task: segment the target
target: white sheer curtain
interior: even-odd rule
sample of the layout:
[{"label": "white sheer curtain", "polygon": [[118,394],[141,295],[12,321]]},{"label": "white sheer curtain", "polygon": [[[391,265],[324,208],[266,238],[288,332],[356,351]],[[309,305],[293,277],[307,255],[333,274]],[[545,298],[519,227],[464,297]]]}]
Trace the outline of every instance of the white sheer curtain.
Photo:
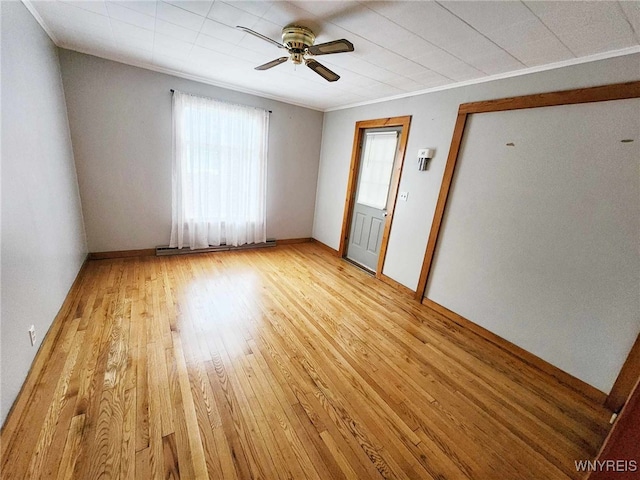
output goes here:
[{"label": "white sheer curtain", "polygon": [[173,101],[172,225],[170,247],[187,247],[194,249],[223,244],[235,246],[266,241],[266,178],[269,114],[266,110],[223,102],[174,91]]}]

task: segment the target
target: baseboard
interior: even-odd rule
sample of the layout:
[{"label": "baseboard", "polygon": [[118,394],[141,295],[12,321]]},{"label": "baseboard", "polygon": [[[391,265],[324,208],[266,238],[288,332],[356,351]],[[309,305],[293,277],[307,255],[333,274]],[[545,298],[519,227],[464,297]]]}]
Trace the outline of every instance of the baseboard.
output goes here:
[{"label": "baseboard", "polygon": [[91,260],[97,260],[110,259],[123,258],[143,256],[155,256],[156,252],[154,247],[150,249],[127,250],[119,251],[93,252],[89,252],[88,259]]},{"label": "baseboard", "polygon": [[276,244],[279,245],[288,245],[293,244],[308,243],[313,241],[314,240],[310,237],[307,237],[303,238],[292,238],[286,239],[276,240]]},{"label": "baseboard", "polygon": [[57,345],[57,338],[63,331],[63,320],[75,303],[77,292],[85,272],[89,258],[88,254],[78,272],[59,310],[46,333],[35,356],[20,390],[14,402],[9,411],[0,431],[0,436],[3,440],[13,436],[22,423],[22,416],[32,398],[32,394],[35,387],[41,381],[44,368],[51,356],[53,346]]},{"label": "baseboard", "polygon": [[[95,260],[112,259],[145,256],[156,256],[156,248],[150,248],[148,249],[128,250],[114,251],[92,252],[88,254],[88,260]],[[284,245],[304,243],[313,241],[313,239],[309,237],[303,238],[296,238],[276,240],[276,245]]]},{"label": "baseboard", "polygon": [[561,383],[567,386],[591,400],[600,404],[604,404],[607,398],[607,394],[551,364],[532,353],[520,347],[441,305],[425,297],[421,303],[450,320],[489,341],[505,351],[513,355],[528,364],[535,367],[557,379]]},{"label": "baseboard", "polygon": [[376,277],[384,283],[396,289],[400,293],[404,295],[409,296],[412,300],[416,292],[411,289],[407,287],[393,279],[383,274],[377,274]]},{"label": "baseboard", "polygon": [[328,251],[334,255],[334,256],[338,256],[338,251],[318,240],[312,237],[311,241],[315,244]]},{"label": "baseboard", "polygon": [[213,253],[233,251],[249,250],[265,248],[271,248],[276,247],[276,239],[267,239],[266,242],[258,243],[248,243],[236,246],[223,244],[217,246],[213,245],[206,248],[199,248],[195,249],[164,246],[155,247],[155,256],[196,255],[206,253]]}]

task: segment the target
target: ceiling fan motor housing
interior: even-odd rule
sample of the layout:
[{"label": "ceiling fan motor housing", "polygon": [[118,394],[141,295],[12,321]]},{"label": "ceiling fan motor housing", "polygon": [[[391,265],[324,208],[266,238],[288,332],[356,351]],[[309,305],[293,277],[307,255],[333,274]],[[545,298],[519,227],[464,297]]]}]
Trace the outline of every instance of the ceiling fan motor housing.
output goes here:
[{"label": "ceiling fan motor housing", "polygon": [[353,43],[345,39],[341,39],[314,45],[316,36],[309,28],[291,23],[282,29],[282,43],[276,41],[271,38],[243,26],[235,27],[241,30],[288,52],[288,56],[284,56],[258,66],[254,70],[267,70],[279,65],[291,59],[294,64],[303,64],[328,81],[333,83],[341,77],[313,58],[305,58],[306,55],[314,56],[348,52],[354,52]]},{"label": "ceiling fan motor housing", "polygon": [[293,63],[297,64],[301,64],[304,60],[303,56],[306,49],[314,43],[315,39],[314,33],[307,27],[292,25],[288,25],[283,28],[282,33],[282,38],[283,42],[289,49]]}]

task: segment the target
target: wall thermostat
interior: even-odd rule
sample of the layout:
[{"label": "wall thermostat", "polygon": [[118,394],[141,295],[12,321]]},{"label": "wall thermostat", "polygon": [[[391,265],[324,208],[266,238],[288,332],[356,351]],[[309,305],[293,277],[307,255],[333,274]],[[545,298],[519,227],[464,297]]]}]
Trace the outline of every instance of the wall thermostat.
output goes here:
[{"label": "wall thermostat", "polygon": [[435,154],[435,149],[425,148],[427,149],[418,149],[418,166],[420,171],[424,171],[427,170],[427,166],[428,160],[432,158]]}]

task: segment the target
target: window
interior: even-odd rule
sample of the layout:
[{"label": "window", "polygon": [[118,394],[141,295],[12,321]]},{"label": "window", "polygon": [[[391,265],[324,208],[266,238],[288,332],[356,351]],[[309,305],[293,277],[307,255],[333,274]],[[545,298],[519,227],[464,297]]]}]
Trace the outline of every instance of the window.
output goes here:
[{"label": "window", "polygon": [[266,241],[266,172],[269,114],[266,110],[228,103],[178,92],[173,93],[173,116],[172,229],[170,246],[181,248],[187,246],[192,249],[224,244],[237,246],[248,243],[260,243]]},{"label": "window", "polygon": [[365,137],[364,150],[361,164],[358,190],[356,202],[365,205],[381,210],[386,209],[390,183],[398,141],[398,132],[392,131],[390,132],[367,132]]}]

